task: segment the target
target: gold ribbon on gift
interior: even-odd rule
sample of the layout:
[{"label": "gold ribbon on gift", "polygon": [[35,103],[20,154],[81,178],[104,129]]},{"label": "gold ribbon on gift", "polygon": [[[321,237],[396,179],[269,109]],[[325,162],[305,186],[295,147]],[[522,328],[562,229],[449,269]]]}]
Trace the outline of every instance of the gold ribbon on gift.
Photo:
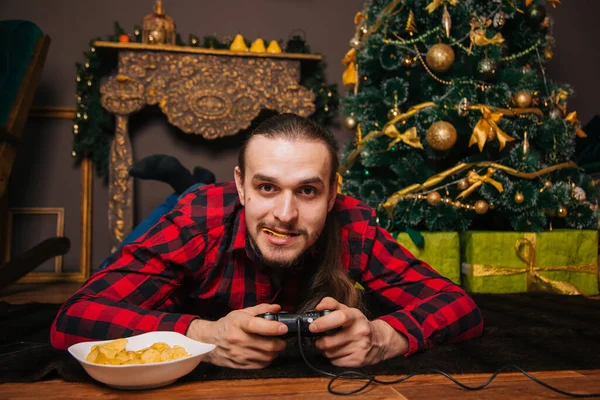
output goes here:
[{"label": "gold ribbon on gift", "polygon": [[445,171],[434,175],[429,178],[422,184],[413,184],[398,191],[391,195],[382,205],[391,217],[393,214],[393,210],[398,202],[408,194],[428,189],[439,184],[448,177],[467,170],[474,167],[486,167],[501,170],[511,175],[530,180],[563,168],[578,168],[577,164],[571,161],[545,168],[535,172],[521,172],[509,167],[499,164],[487,161],[488,162],[465,163],[461,163]]},{"label": "gold ribbon on gift", "polygon": [[355,86],[357,83],[356,55],[356,50],[353,48],[348,51],[342,60],[342,64],[346,66],[342,77],[344,85],[349,86]]},{"label": "gold ribbon on gift", "polygon": [[476,143],[478,146],[481,153],[489,137],[493,137],[497,138],[500,144],[500,151],[504,148],[507,142],[514,141],[515,139],[504,132],[497,124],[503,117],[503,112],[492,112],[489,107],[482,105],[480,109],[482,117],[475,126],[469,142],[469,147]]},{"label": "gold ribbon on gift", "polygon": [[445,3],[447,3],[453,6],[455,6],[458,4],[459,0],[433,0],[430,4],[426,6],[426,10],[430,13],[434,12],[436,9]]},{"label": "gold ribbon on gift", "polygon": [[570,283],[551,279],[538,273],[538,271],[555,271],[574,272],[591,274],[595,275],[597,272],[597,265],[593,264],[558,266],[539,266],[536,261],[537,249],[537,235],[534,233],[525,233],[524,238],[517,240],[515,247],[518,257],[525,263],[525,267],[518,268],[483,264],[464,265],[471,269],[473,277],[507,276],[509,275],[526,274],[527,284],[527,291],[532,291],[539,290],[571,295],[582,295],[583,293],[574,285]]},{"label": "gold ribbon on gift", "polygon": [[481,176],[474,171],[471,171],[468,173],[467,180],[471,186],[462,192],[457,196],[457,200],[468,196],[480,186],[484,183],[488,183],[498,190],[498,192],[503,192],[503,187],[501,183],[493,179],[492,176],[497,170],[494,168],[489,168],[485,176]]},{"label": "gold ribbon on gift", "polygon": [[397,128],[393,125],[387,125],[383,130],[384,134],[394,139],[388,146],[388,151],[395,145],[400,142],[402,142],[410,146],[415,148],[424,149],[417,134],[416,127],[409,128],[405,133],[400,133]]},{"label": "gold ribbon on gift", "polygon": [[579,126],[579,124],[576,111],[574,111],[570,113],[565,117],[565,121],[569,123],[574,126],[575,126],[576,130],[576,133],[578,137],[583,138],[587,137],[587,135]]}]

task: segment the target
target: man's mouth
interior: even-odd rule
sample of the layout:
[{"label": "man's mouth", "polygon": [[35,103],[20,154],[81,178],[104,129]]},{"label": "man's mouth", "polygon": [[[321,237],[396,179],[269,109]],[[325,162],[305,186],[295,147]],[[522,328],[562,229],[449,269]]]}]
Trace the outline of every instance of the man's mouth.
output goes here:
[{"label": "man's mouth", "polygon": [[262,228],[262,231],[269,235],[274,236],[280,238],[285,238],[294,237],[299,235],[298,233],[286,232],[278,232],[278,231],[267,228]]}]

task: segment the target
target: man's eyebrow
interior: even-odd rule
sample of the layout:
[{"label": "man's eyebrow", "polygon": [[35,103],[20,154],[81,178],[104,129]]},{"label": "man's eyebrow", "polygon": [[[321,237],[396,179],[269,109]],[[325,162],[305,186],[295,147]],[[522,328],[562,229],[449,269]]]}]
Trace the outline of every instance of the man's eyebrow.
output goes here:
[{"label": "man's eyebrow", "polygon": [[318,184],[325,186],[323,185],[325,185],[323,180],[320,177],[316,176],[306,179],[305,179],[299,182],[299,185]]},{"label": "man's eyebrow", "polygon": [[252,177],[252,181],[254,182],[259,181],[264,181],[272,183],[278,184],[279,182],[277,178],[265,175],[258,173],[260,174],[256,174]]},{"label": "man's eyebrow", "polygon": [[[253,182],[268,182],[276,184],[279,184],[279,180],[277,178],[258,173],[253,176],[252,179]],[[316,176],[315,177],[311,177],[303,180],[298,183],[298,185],[303,185],[316,184],[325,185],[323,180],[320,177]]]}]

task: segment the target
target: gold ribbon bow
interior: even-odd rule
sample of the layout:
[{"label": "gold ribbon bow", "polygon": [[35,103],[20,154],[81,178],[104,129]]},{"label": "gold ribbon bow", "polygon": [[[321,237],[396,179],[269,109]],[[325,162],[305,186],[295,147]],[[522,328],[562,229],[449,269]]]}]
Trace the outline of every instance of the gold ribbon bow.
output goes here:
[{"label": "gold ribbon bow", "polygon": [[482,113],[482,117],[478,122],[475,127],[469,142],[469,147],[476,143],[477,143],[481,153],[489,137],[491,141],[495,137],[497,138],[500,144],[500,151],[504,148],[507,142],[516,140],[501,130],[497,124],[502,119],[503,113],[499,112],[493,112],[486,106],[481,106],[480,110]]},{"label": "gold ribbon bow", "polygon": [[356,56],[356,50],[353,48],[348,51],[342,60],[342,64],[346,66],[345,70],[342,77],[343,83],[346,86],[355,86],[357,82]]},{"label": "gold ribbon bow", "polygon": [[426,10],[430,13],[434,12],[436,9],[445,3],[447,3],[453,6],[455,6],[458,4],[459,0],[433,0],[430,4],[426,6]]},{"label": "gold ribbon bow", "polygon": [[470,21],[471,30],[469,34],[471,42],[468,53],[470,56],[473,44],[482,47],[490,45],[499,45],[504,43],[504,39],[501,33],[497,33],[491,38],[486,37],[486,29],[492,24],[491,20],[484,17],[475,17]]},{"label": "gold ribbon bow", "polygon": [[565,121],[569,123],[574,126],[575,126],[576,130],[576,133],[578,137],[583,138],[587,137],[587,135],[579,126],[579,124],[576,111],[574,111],[570,113],[565,117]]},{"label": "gold ribbon bow", "polygon": [[525,273],[527,281],[527,291],[533,291],[538,290],[562,294],[575,295],[579,295],[583,294],[576,286],[567,282],[553,280],[544,276],[539,274],[538,271],[556,271],[575,272],[593,274],[597,274],[597,266],[593,264],[558,266],[538,266],[536,262],[537,244],[537,237],[535,233],[525,233],[524,238],[517,240],[515,247],[518,257],[524,262],[526,266],[521,268],[517,268],[482,264],[463,264],[463,267],[470,268],[474,277],[504,276],[521,274]]},{"label": "gold ribbon bow", "polygon": [[485,176],[481,176],[474,171],[471,171],[468,173],[467,180],[471,186],[462,192],[457,196],[457,199],[465,198],[468,196],[480,186],[484,183],[490,184],[500,192],[503,192],[503,187],[501,183],[493,179],[492,176],[497,170],[494,168],[489,168]]},{"label": "gold ribbon bow", "polygon": [[388,151],[395,145],[400,142],[404,142],[406,144],[415,148],[424,149],[423,145],[422,145],[418,136],[416,127],[409,128],[404,134],[400,133],[394,125],[392,124],[386,126],[383,130],[384,134],[394,139],[388,146]]}]

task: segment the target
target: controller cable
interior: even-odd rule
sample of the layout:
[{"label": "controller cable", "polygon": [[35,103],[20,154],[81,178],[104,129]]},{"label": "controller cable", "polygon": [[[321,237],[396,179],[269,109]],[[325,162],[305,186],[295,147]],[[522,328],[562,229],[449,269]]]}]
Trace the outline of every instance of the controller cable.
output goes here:
[{"label": "controller cable", "polygon": [[[428,374],[439,374],[445,377],[464,389],[474,391],[483,389],[489,385],[496,377],[501,372],[508,370],[516,370],[522,373],[536,383],[562,395],[578,398],[600,397],[600,393],[584,394],[572,393],[555,388],[548,384],[538,379],[519,367],[511,364],[505,365],[496,370],[488,380],[478,386],[470,386],[466,385],[444,372],[436,369],[427,369],[416,372],[392,381],[385,381],[377,379],[375,376],[371,376],[355,371],[346,371],[339,374],[330,373],[319,369],[310,364],[303,352],[301,330],[301,321],[299,317],[296,321],[297,324],[298,342],[300,353],[306,365],[314,371],[323,375],[332,377],[327,386],[329,393],[336,395],[350,395],[358,393],[364,390],[373,382],[385,385],[401,383],[417,375]],[[362,379],[366,380],[365,384],[357,389],[345,392],[337,390],[331,387],[337,379],[353,379],[357,380]]]}]

